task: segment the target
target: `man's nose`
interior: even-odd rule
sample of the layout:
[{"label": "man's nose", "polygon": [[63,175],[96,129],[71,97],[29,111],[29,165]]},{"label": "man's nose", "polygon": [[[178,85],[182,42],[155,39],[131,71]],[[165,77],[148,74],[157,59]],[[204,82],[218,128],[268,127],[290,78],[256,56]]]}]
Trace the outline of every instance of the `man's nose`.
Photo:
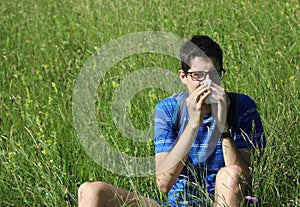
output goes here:
[{"label": "man's nose", "polygon": [[205,79],[206,80],[212,80],[211,74],[209,73],[207,73]]}]

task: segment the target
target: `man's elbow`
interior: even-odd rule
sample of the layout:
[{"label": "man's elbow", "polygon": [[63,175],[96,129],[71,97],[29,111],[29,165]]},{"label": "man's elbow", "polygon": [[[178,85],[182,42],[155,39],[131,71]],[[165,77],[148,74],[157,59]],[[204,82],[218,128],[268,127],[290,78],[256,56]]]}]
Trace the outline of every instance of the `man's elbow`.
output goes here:
[{"label": "man's elbow", "polygon": [[165,180],[157,178],[156,181],[158,186],[161,191],[167,194],[170,190],[172,188],[167,184],[169,183]]}]

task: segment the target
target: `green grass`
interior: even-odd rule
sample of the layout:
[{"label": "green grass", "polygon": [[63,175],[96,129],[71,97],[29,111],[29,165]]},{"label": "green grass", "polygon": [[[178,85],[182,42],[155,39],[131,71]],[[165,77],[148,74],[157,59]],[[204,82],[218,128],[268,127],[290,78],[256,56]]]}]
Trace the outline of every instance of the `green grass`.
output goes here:
[{"label": "green grass", "polygon": [[[257,206],[300,206],[300,150],[299,146],[300,132],[300,88],[299,84],[300,56],[300,6],[298,1],[236,1],[223,0],[211,1],[130,1],[66,1],[46,0],[38,1],[29,0],[19,1],[1,1],[0,8],[0,60],[1,76],[0,157],[1,161],[0,174],[0,206],[77,206],[77,189],[82,182],[100,180],[155,198],[163,196],[157,188],[153,177],[128,178],[114,174],[96,164],[86,153],[79,141],[74,127],[72,113],[72,97],[75,81],[83,65],[98,48],[121,36],[142,31],[164,31],[189,39],[193,34],[206,34],[220,42],[225,54],[225,66],[228,72],[223,81],[224,86],[229,90],[248,94],[257,102],[267,137],[268,145],[263,155],[256,153],[253,159],[253,184],[258,181],[260,186],[253,188],[253,195],[261,199]],[[112,96],[119,83],[129,74],[139,69],[149,67],[160,67],[167,71],[176,72],[180,65],[177,59],[158,54],[147,54],[127,57],[114,65],[100,84],[96,99],[96,111],[99,127],[109,143],[130,155],[146,156],[153,155],[153,145],[150,137],[147,143],[136,143],[124,137],[115,127],[111,117]],[[151,88],[138,93],[131,102],[129,114],[134,126],[140,129],[148,129],[151,125],[151,117],[155,103],[170,94],[160,89]]]}]

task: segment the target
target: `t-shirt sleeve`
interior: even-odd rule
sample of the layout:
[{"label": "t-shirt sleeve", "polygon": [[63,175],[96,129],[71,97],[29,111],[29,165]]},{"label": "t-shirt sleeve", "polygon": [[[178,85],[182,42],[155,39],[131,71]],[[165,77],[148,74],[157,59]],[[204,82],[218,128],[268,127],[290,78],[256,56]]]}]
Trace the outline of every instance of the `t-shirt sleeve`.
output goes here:
[{"label": "t-shirt sleeve", "polygon": [[264,133],[264,131],[259,113],[257,109],[256,103],[249,97],[245,95],[240,94],[239,97],[239,108],[238,127],[236,136],[235,141],[238,148],[262,148],[266,146],[266,139]]},{"label": "t-shirt sleeve", "polygon": [[166,152],[170,152],[173,147],[175,141],[177,136],[175,131],[173,130],[172,125],[172,119],[176,105],[177,104],[176,100],[171,98],[167,98],[158,103],[155,108],[154,127],[154,139],[155,153]]}]

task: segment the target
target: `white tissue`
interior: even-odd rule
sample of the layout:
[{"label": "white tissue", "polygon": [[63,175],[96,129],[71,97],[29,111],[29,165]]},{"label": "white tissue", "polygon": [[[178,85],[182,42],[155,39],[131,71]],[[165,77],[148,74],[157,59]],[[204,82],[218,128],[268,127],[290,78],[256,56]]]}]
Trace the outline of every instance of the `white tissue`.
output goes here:
[{"label": "white tissue", "polygon": [[[217,101],[211,97],[211,93],[205,100],[205,103],[208,104],[217,103]],[[208,79],[209,80],[205,80],[201,83],[205,83],[209,86],[211,86],[212,82],[212,80]]]}]

